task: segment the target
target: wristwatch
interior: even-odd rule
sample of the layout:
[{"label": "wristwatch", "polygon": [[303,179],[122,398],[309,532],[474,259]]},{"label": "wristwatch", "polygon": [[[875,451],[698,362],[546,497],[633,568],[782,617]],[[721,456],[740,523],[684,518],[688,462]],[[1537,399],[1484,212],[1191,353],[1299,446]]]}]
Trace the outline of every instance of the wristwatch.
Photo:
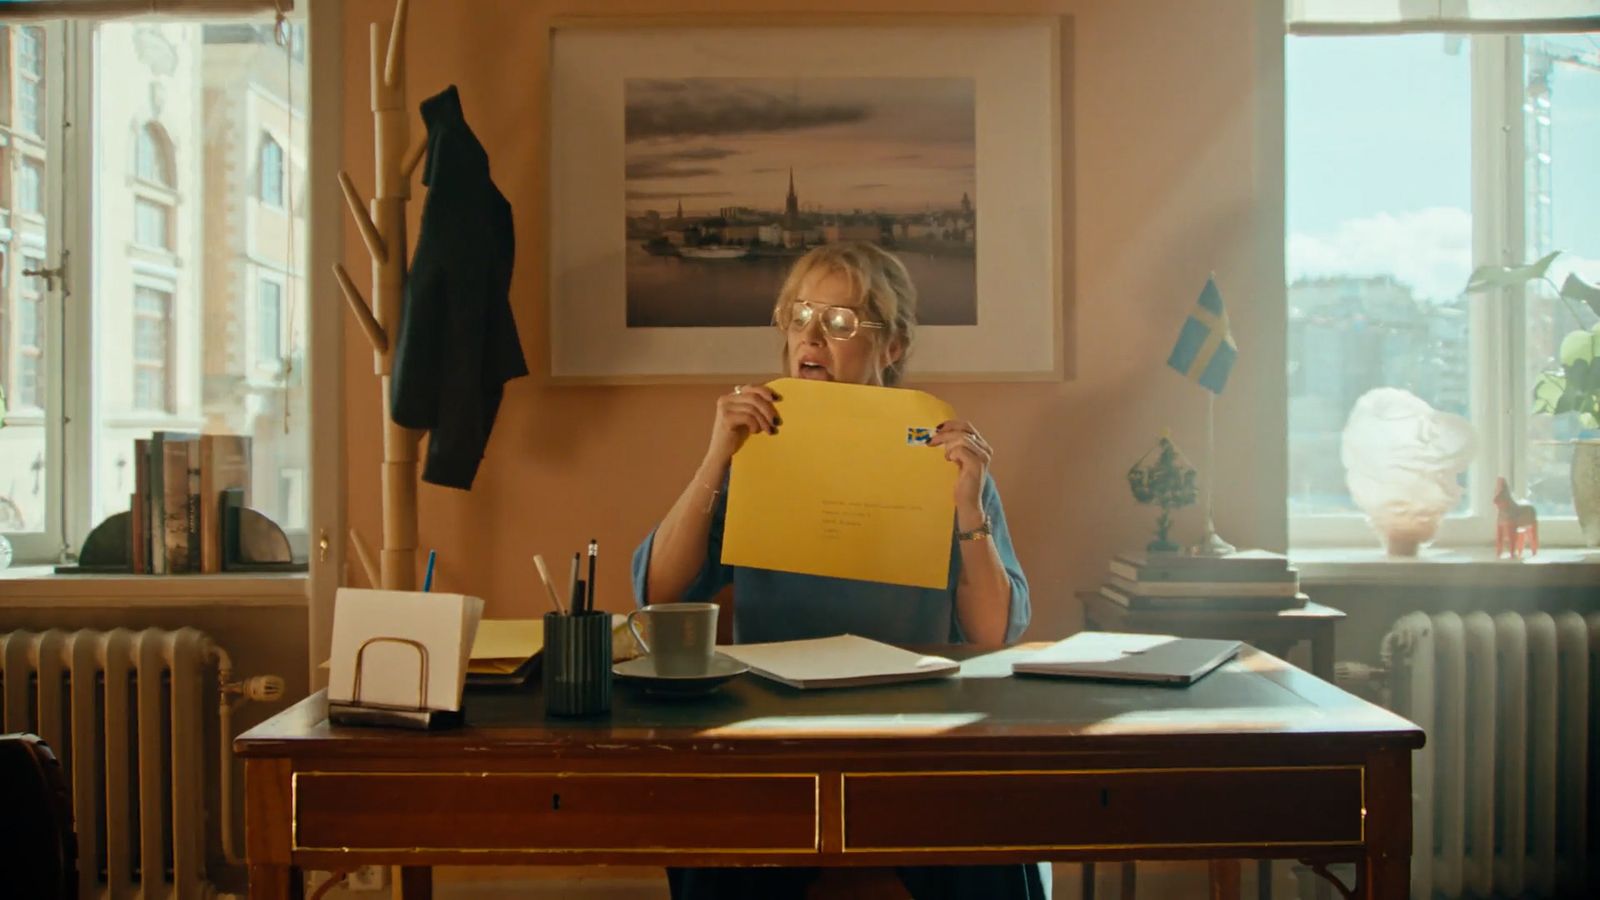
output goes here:
[{"label": "wristwatch", "polygon": [[988,539],[992,534],[990,518],[986,514],[980,525],[968,531],[957,531],[956,536],[959,541],[970,541],[984,539]]}]

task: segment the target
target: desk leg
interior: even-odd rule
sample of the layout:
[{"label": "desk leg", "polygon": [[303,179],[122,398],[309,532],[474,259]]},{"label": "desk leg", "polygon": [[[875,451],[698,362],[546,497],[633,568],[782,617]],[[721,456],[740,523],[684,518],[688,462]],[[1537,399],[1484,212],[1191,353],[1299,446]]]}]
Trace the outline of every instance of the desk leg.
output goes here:
[{"label": "desk leg", "polygon": [[1210,860],[1209,865],[1211,886],[1210,894],[1211,900],[1239,900],[1241,877],[1239,860],[1227,859],[1229,860]]},{"label": "desk leg", "polygon": [[408,866],[399,868],[400,880],[399,900],[432,900],[433,895],[432,886],[432,871],[430,866]]},{"label": "desk leg", "polygon": [[1080,894],[1081,900],[1095,900],[1095,864],[1091,861],[1080,864],[1081,874]]},{"label": "desk leg", "polygon": [[1318,626],[1314,631],[1311,643],[1312,663],[1312,674],[1330,683],[1334,681],[1335,655],[1335,639],[1334,624],[1329,621]]},{"label": "desk leg", "polygon": [[285,865],[251,864],[248,871],[250,900],[303,900],[303,877],[301,871],[296,867]]},{"label": "desk leg", "polygon": [[1121,881],[1120,900],[1135,900],[1136,886],[1136,863],[1131,860],[1121,863]]},{"label": "desk leg", "polygon": [[1269,859],[1263,859],[1257,861],[1257,900],[1272,900],[1273,861]]},{"label": "desk leg", "polygon": [[1374,752],[1368,757],[1366,801],[1368,821],[1364,859],[1358,867],[1356,897],[1366,900],[1404,900],[1410,893],[1410,857],[1412,850],[1411,768],[1408,750],[1386,749]]}]

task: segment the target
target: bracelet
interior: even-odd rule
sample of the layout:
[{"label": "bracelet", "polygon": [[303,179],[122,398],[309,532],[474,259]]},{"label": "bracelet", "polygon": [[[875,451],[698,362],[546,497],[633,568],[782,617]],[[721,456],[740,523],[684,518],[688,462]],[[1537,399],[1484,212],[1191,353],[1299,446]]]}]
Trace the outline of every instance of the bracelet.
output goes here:
[{"label": "bracelet", "polygon": [[958,540],[963,542],[989,538],[992,534],[990,518],[985,514],[983,521],[980,525],[968,531],[957,531],[956,536]]}]

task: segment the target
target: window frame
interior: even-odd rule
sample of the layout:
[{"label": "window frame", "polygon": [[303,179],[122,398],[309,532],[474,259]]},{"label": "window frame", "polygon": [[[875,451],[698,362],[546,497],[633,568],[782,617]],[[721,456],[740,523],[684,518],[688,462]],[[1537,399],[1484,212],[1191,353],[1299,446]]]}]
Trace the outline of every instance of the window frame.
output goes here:
[{"label": "window frame", "polygon": [[[285,295],[287,291],[286,280],[282,274],[264,266],[257,269],[255,281],[256,288],[254,306],[256,345],[253,349],[255,369],[268,370],[276,374],[281,367],[285,342],[284,325],[284,315],[286,311]],[[276,290],[276,326],[273,336],[274,354],[269,356],[263,353],[262,343],[267,333],[262,324],[264,301],[263,289],[269,286]]]},{"label": "window frame", "polygon": [[[263,131],[257,152],[257,199],[269,208],[285,211],[285,187],[288,175],[287,168],[287,154],[283,145],[269,131]],[[276,172],[276,195],[272,197],[267,196],[269,170]],[[269,167],[267,160],[269,148],[276,151],[276,167]]]},{"label": "window frame", "polygon": [[[133,317],[131,339],[133,350],[131,357],[133,382],[130,409],[135,416],[165,417],[176,413],[175,394],[172,378],[174,366],[174,308],[176,304],[175,289],[171,286],[161,286],[136,281],[134,288],[132,311]],[[153,361],[140,355],[140,327],[142,320],[154,319],[161,338],[161,359]],[[140,405],[140,374],[153,368],[159,373],[161,404],[154,406]],[[140,309],[140,299],[151,294],[158,297],[162,308],[157,316]]]},{"label": "window frame", "polygon": [[[1490,500],[1497,476],[1506,476],[1515,496],[1523,495],[1527,480],[1526,448],[1530,421],[1530,384],[1524,363],[1527,351],[1525,287],[1501,287],[1474,297],[1469,305],[1469,416],[1478,437],[1477,452],[1464,491],[1469,500],[1468,512],[1444,518],[1431,545],[1442,547],[1479,547],[1493,544],[1496,512]],[[1525,142],[1522,91],[1524,76],[1523,34],[1470,34],[1471,196],[1473,265],[1520,265],[1526,243]],[[1375,538],[1362,513],[1287,515],[1291,548],[1371,546]],[[1575,516],[1541,516],[1541,544],[1552,546],[1581,546],[1584,542]],[[1285,35],[1285,40],[1341,40],[1345,37]]]}]

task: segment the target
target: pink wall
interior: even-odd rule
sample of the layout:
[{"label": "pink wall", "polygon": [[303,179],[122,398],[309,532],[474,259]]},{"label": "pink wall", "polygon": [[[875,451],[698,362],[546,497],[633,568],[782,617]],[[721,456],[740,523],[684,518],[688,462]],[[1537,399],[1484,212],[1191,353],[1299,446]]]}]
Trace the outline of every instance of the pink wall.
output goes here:
[{"label": "pink wall", "polygon": [[[998,450],[993,468],[1037,609],[1030,637],[1050,637],[1076,628],[1079,612],[1071,592],[1095,586],[1111,552],[1144,544],[1153,514],[1129,498],[1123,474],[1167,426],[1198,464],[1204,444],[1204,394],[1163,365],[1181,318],[1211,270],[1219,277],[1243,356],[1217,409],[1218,529],[1237,543],[1282,549],[1284,541],[1285,430],[1282,175],[1281,9],[1261,0],[1087,0],[906,3],[822,0],[802,4],[755,1],[674,3],[681,15],[797,11],[1067,15],[1072,91],[1065,100],[1069,251],[1066,327],[1071,374],[1064,383],[930,386],[982,429]],[[704,448],[713,399],[725,386],[551,387],[532,377],[511,383],[475,488],[470,494],[424,485],[420,493],[420,546],[439,549],[436,587],[484,596],[494,617],[540,612],[530,556],[561,559],[592,536],[601,540],[600,605],[621,610],[629,605],[627,561],[632,549],[679,492]],[[512,300],[529,366],[541,372],[546,358],[542,255],[544,70],[550,17],[593,12],[600,3],[414,0],[408,44],[412,105],[451,82],[459,85],[468,120],[490,153],[496,182],[513,204],[518,244]],[[379,392],[364,337],[353,326],[345,331],[348,517],[375,548],[379,543]],[[372,142],[367,99],[367,22],[389,20],[388,0],[348,0],[345,27],[345,165],[365,192],[371,188]],[[346,225],[346,263],[364,289],[367,264],[357,233]],[[604,3],[605,11],[661,16],[662,5],[647,1]],[[1179,535],[1192,540],[1199,525],[1193,511],[1180,519]],[[411,208],[413,230],[421,208],[419,188]]]}]

